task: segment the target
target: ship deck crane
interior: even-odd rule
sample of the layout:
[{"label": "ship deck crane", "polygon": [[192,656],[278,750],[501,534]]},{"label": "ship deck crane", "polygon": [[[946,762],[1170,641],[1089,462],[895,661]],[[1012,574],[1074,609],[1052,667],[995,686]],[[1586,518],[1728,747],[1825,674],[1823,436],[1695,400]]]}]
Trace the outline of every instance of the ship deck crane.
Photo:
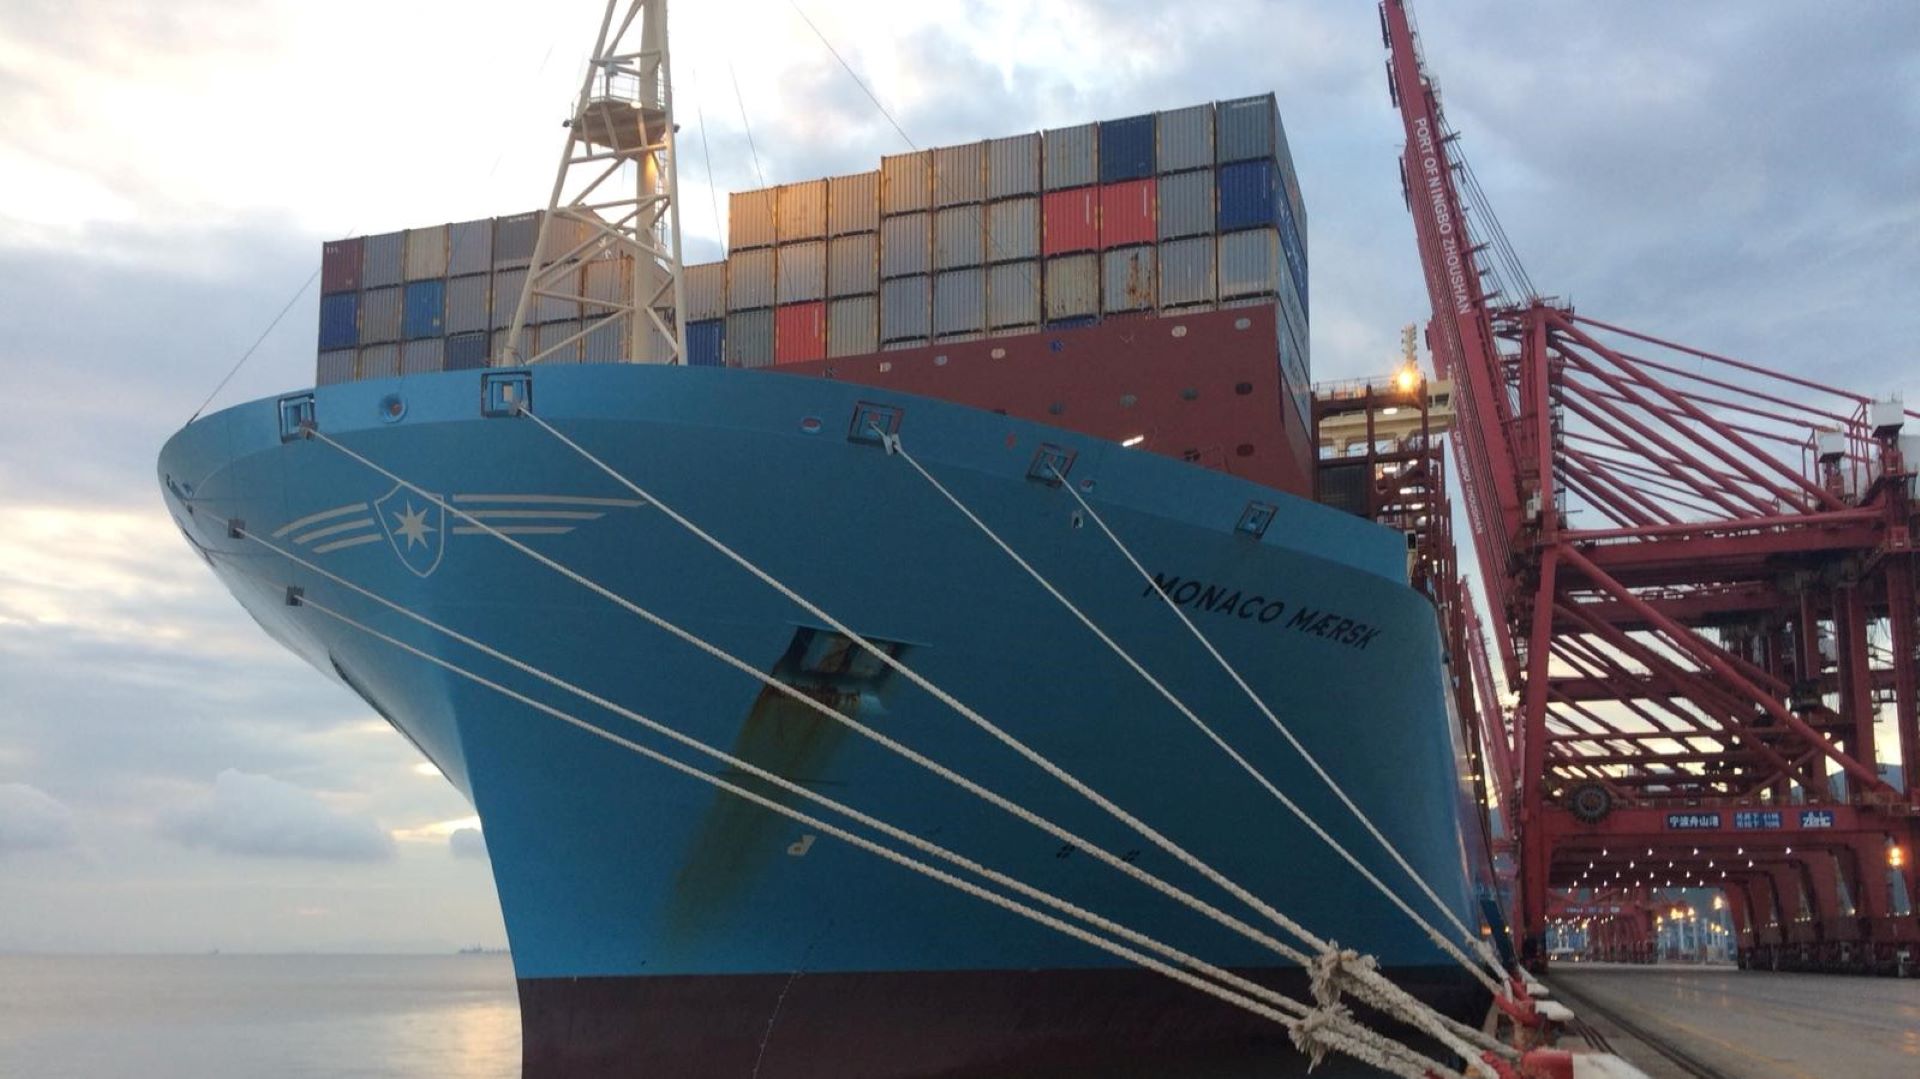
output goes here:
[{"label": "ship deck crane", "polygon": [[[1400,163],[1433,315],[1426,332],[1438,374],[1454,384],[1452,447],[1503,673],[1521,697],[1511,724],[1486,724],[1503,743],[1486,755],[1513,768],[1493,785],[1509,798],[1520,866],[1516,923],[1523,957],[1540,966],[1555,892],[1695,886],[1726,890],[1743,964],[1889,972],[1920,968],[1914,849],[1920,838],[1920,630],[1916,630],[1914,466],[1920,455],[1913,414],[1894,399],[1874,399],[1590,318],[1535,291],[1489,211],[1442,112],[1405,0],[1385,0],[1380,9],[1390,96],[1402,115],[1407,143]],[[1893,717],[1894,746],[1876,745],[1875,723],[1883,704]],[[1877,765],[1895,755],[1905,769],[1898,789]]]}]

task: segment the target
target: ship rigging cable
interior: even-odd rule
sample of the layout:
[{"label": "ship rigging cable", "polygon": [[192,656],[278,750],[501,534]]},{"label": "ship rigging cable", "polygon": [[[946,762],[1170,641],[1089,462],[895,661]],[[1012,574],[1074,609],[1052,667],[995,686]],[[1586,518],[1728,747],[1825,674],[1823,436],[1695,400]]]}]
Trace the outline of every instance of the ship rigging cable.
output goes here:
[{"label": "ship rigging cable", "polygon": [[[1501,1054],[1512,1052],[1484,1034],[1441,1015],[1378,973],[1371,960],[1340,951],[1082,782],[793,591],[573,442],[522,405],[515,412],[533,421],[728,558],[840,632],[986,732],[1188,866],[1311,946],[1320,956],[1337,955],[1334,972],[1356,996],[1449,1042],[1460,1036]],[[837,722],[1036,827],[1287,958],[1311,967],[1311,961],[1286,945],[1122,859],[776,679],[714,645],[553,560],[309,425],[302,432],[415,493],[536,561],[793,700]],[[1470,964],[1466,969],[1484,979]]]},{"label": "ship rigging cable", "polygon": [[[1330,1024],[1345,1040],[1328,1040],[1327,1047],[1353,1053],[1347,1042],[1367,1043],[1425,1069],[1434,1065],[1413,1051],[1359,1022],[1338,1005],[1341,986],[1334,977],[1348,965],[1361,961],[1354,952],[1326,953],[1316,959],[1297,957],[1313,974],[1312,984],[1319,1003],[1313,1006],[1243,977],[975,861],[723,751],[487,645],[310,562],[270,540],[237,525],[234,532],[300,566],[496,660],[797,797],[820,804],[856,822],[1072,916],[1233,988],[1234,992],[1183,977],[1149,961],[1141,964],[1225,1001],[1284,1024],[1310,1053],[1317,1027]],[[1084,934],[940,870],[760,796],[722,778],[689,767],[407,643],[301,594],[292,599],[296,606],[307,607],[607,741],[657,761],[949,885],[1131,960],[1136,956],[1091,940]],[[1474,1050],[1414,1017],[1404,1015],[1467,1059],[1475,1059]],[[1260,1001],[1295,1014],[1291,1020],[1258,1006]],[[1392,1064],[1361,1057],[1390,1069]]]}]

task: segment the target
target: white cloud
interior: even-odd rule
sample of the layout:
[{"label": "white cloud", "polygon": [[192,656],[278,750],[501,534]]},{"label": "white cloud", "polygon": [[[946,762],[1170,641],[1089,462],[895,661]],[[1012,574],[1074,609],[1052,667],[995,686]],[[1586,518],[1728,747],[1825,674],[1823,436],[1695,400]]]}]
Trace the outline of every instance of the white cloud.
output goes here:
[{"label": "white cloud", "polygon": [[73,813],[67,806],[35,787],[20,783],[0,783],[0,855],[18,851],[63,849],[74,842]]},{"label": "white cloud", "polygon": [[240,856],[294,858],[355,862],[389,860],[395,852],[392,838],[369,817],[335,811],[309,791],[270,777],[228,769],[217,775],[212,792],[196,804],[165,816],[161,830],[182,844]]},{"label": "white cloud", "polygon": [[464,859],[484,860],[489,858],[483,834],[479,829],[467,827],[455,830],[448,837],[450,851],[455,858]]}]

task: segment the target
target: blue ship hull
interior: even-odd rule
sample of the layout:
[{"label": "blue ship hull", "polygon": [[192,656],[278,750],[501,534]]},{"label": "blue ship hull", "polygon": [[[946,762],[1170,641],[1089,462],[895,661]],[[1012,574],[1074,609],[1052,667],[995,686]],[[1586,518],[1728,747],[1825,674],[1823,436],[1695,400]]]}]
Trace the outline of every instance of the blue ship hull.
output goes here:
[{"label": "blue ship hull", "polygon": [[[589,721],[714,772],[716,765],[430,631],[235,533],[233,522],[355,583],[619,704],[1207,959],[1304,994],[1304,979],[1275,956],[694,650],[318,440],[289,438],[283,402],[268,399],[199,419],[168,442],[158,464],[168,504],[189,540],[270,635],[366,697],[469,797],[482,819],[522,994],[528,1075],[799,1076],[1266,1075],[1298,1066],[1282,1029],[571,728],[289,599],[289,590]],[[1031,563],[1389,883],[1404,879],[1062,490],[1029,477],[1043,443],[1074,454],[1069,478],[1468,926],[1477,923],[1443,660],[1431,605],[1407,586],[1399,534],[1221,473],[959,405],[772,372],[612,365],[536,369],[533,406],[548,422],[864,635],[897,644],[903,661],[1315,932],[1377,956],[1386,970],[1451,1013],[1476,1020],[1485,998],[1428,940],[1054,602],[898,457],[848,436],[862,401],[899,408],[902,444]],[[328,386],[313,392],[312,419],[332,439],[765,671],[823,694],[875,727],[1197,895],[1257,920],[1234,901],[896,675],[833,659],[834,635],[521,417],[483,417],[481,371]],[[1251,503],[1278,507],[1263,536],[1238,529]]]}]

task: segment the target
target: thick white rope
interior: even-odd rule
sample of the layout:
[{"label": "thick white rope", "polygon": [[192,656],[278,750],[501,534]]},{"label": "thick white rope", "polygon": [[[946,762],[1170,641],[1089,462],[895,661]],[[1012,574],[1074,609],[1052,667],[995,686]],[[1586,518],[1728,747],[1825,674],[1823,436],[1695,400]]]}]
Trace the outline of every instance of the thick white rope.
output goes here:
[{"label": "thick white rope", "polygon": [[[1056,469],[1049,465],[1060,486],[1066,490],[1134,569],[1247,697],[1377,842],[1452,924],[1468,947],[1474,949],[1483,963],[1502,980],[1507,975],[1493,952],[1441,899],[1422,874],[1413,867],[1394,843],[1389,840],[1317,759],[1171,597],[1155,584],[1153,576],[1082,494]],[[1434,931],[1422,920],[1422,927]]]},{"label": "thick white rope", "polygon": [[[1262,995],[1278,996],[1303,1014],[1295,1019],[1261,1002],[995,892],[871,840],[611,732],[383,632],[302,595],[297,602],[463,678],[592,735],[894,863],[919,874],[1169,978],[1285,1027],[1301,1050],[1316,1057],[1330,1048],[1407,1079],[1422,1079],[1430,1075],[1458,1078],[1460,1074],[1422,1057],[1405,1046],[1357,1024],[1340,1008],[1315,1009],[1255,985]],[[1097,924],[1106,921],[1061,899],[1052,902]],[[806,791],[770,773],[745,765],[760,777],[783,784],[797,794]],[[924,845],[972,869],[974,864],[935,845]],[[1166,949],[1210,972],[1235,977],[1171,949]],[[878,822],[832,803],[862,823]],[[696,740],[684,739],[684,743],[705,750]],[[651,724],[649,728],[672,734],[667,728]],[[915,840],[908,832],[899,836]]]},{"label": "thick white rope", "polygon": [[[1114,805],[925,679],[703,529],[524,406],[517,411],[615,481],[766,584],[851,639],[876,657],[1084,795],[1298,936],[1322,956],[1341,951],[1258,900]],[[1475,967],[1473,962],[1386,886],[1284,794],[1072,604],[900,447],[898,436],[877,431],[889,451],[903,457],[1012,558],[1275,797],[1393,901],[1443,949],[1492,992],[1499,994],[1500,986]],[[1507,1047],[1475,1028],[1444,1016],[1377,973],[1377,968],[1355,965],[1347,967],[1357,996],[1436,1036],[1460,1052],[1466,1048],[1457,1042],[1463,1037],[1487,1049],[1506,1053]]]},{"label": "thick white rope", "polygon": [[1375,874],[1310,815],[1282,791],[1101,628],[913,457],[901,444],[899,436],[882,434],[889,452],[902,458],[927,482],[1028,575],[1245,772],[1418,926],[1435,944],[1497,996],[1503,987]]}]

